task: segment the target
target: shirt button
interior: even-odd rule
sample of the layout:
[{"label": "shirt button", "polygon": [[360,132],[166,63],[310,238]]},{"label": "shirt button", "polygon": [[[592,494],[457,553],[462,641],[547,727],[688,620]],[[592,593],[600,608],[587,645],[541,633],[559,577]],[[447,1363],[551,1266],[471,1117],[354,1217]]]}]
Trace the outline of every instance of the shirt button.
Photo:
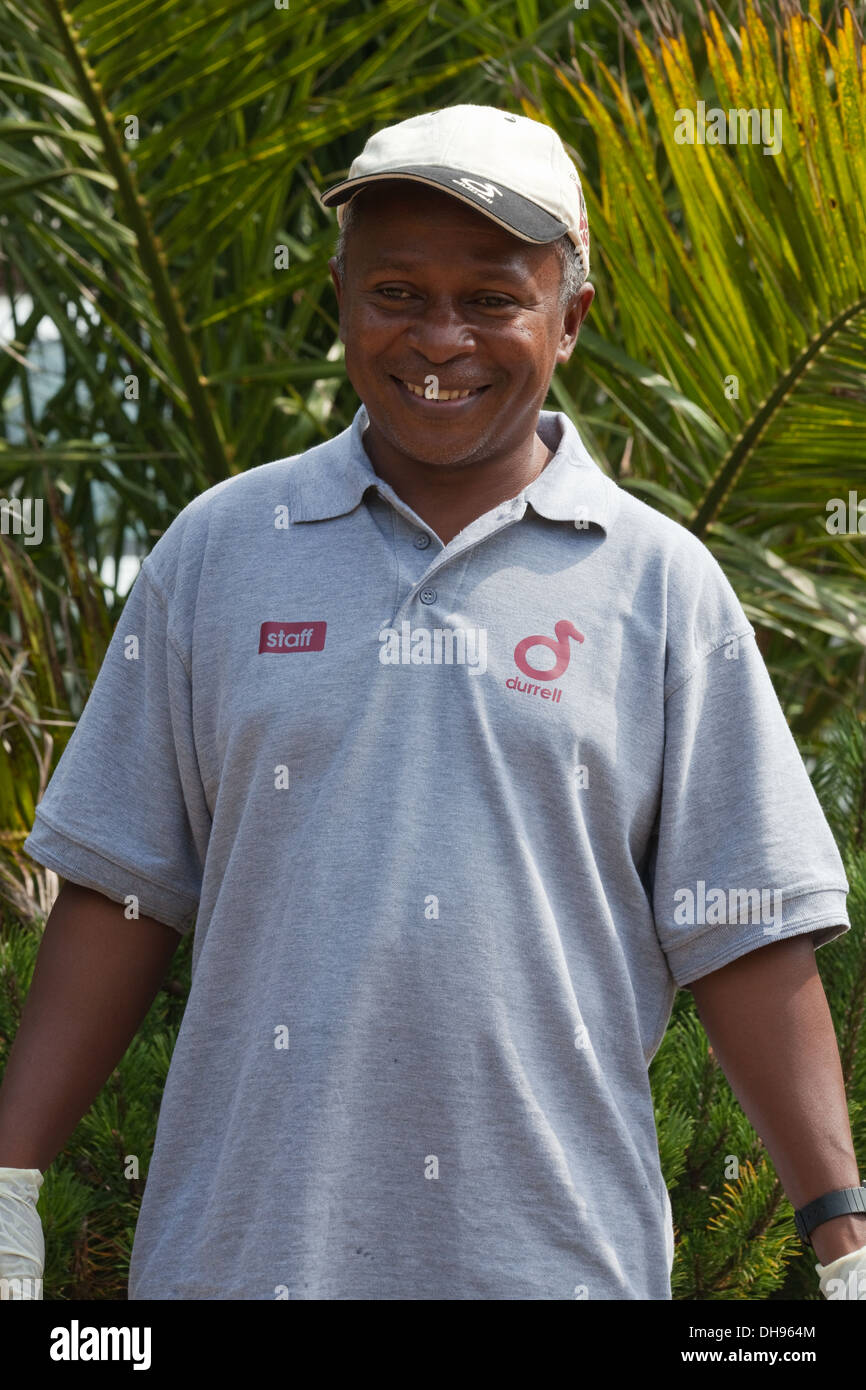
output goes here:
[{"label": "shirt button", "polygon": [[419,595],[421,602],[428,605],[434,603],[437,597],[436,590],[431,588],[426,588],[421,590]]},{"label": "shirt button", "polygon": [[430,543],[430,536],[422,532],[417,532],[415,535],[413,540],[414,546],[420,550],[428,547]]}]

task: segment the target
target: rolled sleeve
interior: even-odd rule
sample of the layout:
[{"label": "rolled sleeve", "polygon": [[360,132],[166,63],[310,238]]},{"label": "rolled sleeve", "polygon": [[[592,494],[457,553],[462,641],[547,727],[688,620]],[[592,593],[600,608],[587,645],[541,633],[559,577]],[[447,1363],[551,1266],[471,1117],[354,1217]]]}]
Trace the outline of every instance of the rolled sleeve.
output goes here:
[{"label": "rolled sleeve", "polygon": [[851,927],[845,906],[848,887],[842,860],[750,629],[728,638],[698,662],[689,676],[670,692],[666,701],[664,769],[651,897],[658,937],[677,985],[681,987],[763,945],[804,933],[811,933],[816,947],[836,939]]},{"label": "rolled sleeve", "polygon": [[100,892],[120,904],[135,897],[139,913],[167,923],[184,935],[192,927],[197,909],[211,820],[200,778],[194,746],[189,676],[183,656],[168,634],[166,599],[144,564],[126,601],[86,706],[35,813],[35,822],[23,847],[32,858],[67,879]]}]

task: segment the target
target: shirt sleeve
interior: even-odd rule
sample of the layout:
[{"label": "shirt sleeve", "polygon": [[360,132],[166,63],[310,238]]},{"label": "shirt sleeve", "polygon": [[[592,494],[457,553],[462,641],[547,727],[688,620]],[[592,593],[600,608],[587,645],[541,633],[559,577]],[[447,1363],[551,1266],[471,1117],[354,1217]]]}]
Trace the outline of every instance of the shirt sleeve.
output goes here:
[{"label": "shirt sleeve", "polygon": [[166,596],[144,562],[126,601],[89,698],[36,811],[34,825],[23,846],[32,858],[67,879],[98,891],[120,903],[135,895],[139,912],[171,925],[183,935],[191,929],[197,908],[211,820],[198,768],[193,737],[190,680],[185,660],[168,631]]},{"label": "shirt sleeve", "polygon": [[791,936],[811,932],[816,947],[832,941],[851,927],[846,910],[847,882],[841,857],[774,689],[753,633],[743,618],[743,626],[705,653],[666,698],[663,782],[651,891],[657,933],[677,986],[683,986],[757,948]]}]

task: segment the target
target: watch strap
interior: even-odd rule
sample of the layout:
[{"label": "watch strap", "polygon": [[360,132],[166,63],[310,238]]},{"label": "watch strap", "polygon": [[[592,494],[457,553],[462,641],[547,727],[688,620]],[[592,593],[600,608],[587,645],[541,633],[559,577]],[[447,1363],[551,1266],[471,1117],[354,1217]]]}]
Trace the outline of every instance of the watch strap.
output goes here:
[{"label": "watch strap", "polygon": [[808,1246],[811,1244],[809,1237],[812,1230],[824,1222],[840,1215],[861,1213],[866,1214],[866,1179],[859,1186],[836,1190],[825,1194],[794,1212],[796,1229],[803,1243]]}]

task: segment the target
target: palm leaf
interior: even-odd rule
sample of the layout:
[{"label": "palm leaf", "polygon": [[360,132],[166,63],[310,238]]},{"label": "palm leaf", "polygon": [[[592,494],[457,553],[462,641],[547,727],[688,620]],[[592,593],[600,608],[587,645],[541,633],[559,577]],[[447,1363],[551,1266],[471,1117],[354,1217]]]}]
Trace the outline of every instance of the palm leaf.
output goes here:
[{"label": "palm leaf", "polygon": [[[698,82],[683,33],[665,29],[654,47],[633,27],[628,31],[648,90],[648,110],[634,103],[628,83],[600,63],[593,82],[556,71],[599,143],[599,189],[586,188],[600,284],[592,331],[584,329],[571,368],[560,373],[563,400],[580,372],[613,397],[634,428],[628,475],[617,479],[687,525],[724,563],[752,620],[760,623],[766,657],[799,730],[804,733],[846,696],[866,645],[866,593],[860,548],[826,531],[827,501],[866,487],[866,459],[862,447],[866,409],[866,81],[861,56],[863,37],[850,10],[844,8],[835,36],[798,5],[786,2],[768,23],[756,7],[743,8],[739,31],[725,30],[715,11],[703,21],[707,66],[715,91]],[[781,111],[783,139],[778,155],[765,155],[761,144],[677,143],[677,111],[694,110],[703,98],[707,108]]]}]

